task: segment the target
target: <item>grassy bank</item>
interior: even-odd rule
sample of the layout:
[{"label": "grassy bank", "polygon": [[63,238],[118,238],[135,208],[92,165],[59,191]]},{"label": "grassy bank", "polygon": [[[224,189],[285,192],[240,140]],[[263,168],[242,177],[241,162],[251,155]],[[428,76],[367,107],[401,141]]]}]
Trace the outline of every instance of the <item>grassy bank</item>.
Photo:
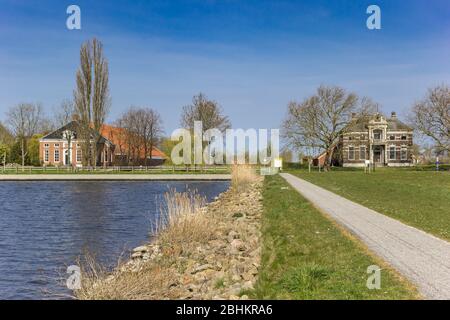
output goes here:
[{"label": "grassy bank", "polygon": [[450,240],[450,172],[441,172],[419,171],[404,169],[381,168],[370,174],[365,174],[361,171],[335,171],[323,173],[313,172],[309,173],[303,170],[295,170],[290,172],[304,179],[316,184],[344,197],[408,224],[445,239]]},{"label": "grassy bank", "polygon": [[264,212],[262,221],[263,245],[261,267],[257,284],[254,294],[254,298],[287,299],[412,299],[418,297],[415,289],[391,270],[382,268],[381,276],[381,290],[370,290],[365,286],[368,277],[367,267],[374,264],[382,266],[381,262],[370,256],[360,244],[346,235],[335,225],[318,211],[294,190],[279,176],[268,176],[265,180],[263,195]]}]

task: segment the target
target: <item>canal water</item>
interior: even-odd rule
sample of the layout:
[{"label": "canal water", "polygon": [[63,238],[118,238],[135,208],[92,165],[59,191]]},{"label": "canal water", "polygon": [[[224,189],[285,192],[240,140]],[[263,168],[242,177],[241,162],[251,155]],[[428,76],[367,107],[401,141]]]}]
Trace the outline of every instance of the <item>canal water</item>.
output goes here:
[{"label": "canal water", "polygon": [[64,286],[64,279],[67,266],[74,264],[83,253],[88,252],[104,264],[111,266],[115,264],[120,256],[128,257],[131,249],[146,242],[149,238],[152,221],[155,222],[164,203],[164,193],[172,189],[179,191],[196,190],[209,201],[229,187],[229,182],[219,181],[185,181],[181,182],[155,181],[65,181],[39,182],[0,182],[0,299],[50,299],[61,298],[70,293]]}]

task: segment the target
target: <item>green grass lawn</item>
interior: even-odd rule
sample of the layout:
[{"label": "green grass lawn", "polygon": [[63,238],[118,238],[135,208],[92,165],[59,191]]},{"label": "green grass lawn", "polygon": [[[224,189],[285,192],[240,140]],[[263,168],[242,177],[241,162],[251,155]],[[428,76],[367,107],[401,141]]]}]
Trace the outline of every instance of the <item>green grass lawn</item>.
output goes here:
[{"label": "green grass lawn", "polygon": [[415,289],[391,270],[384,268],[381,272],[381,289],[369,290],[366,286],[368,276],[367,271],[368,266],[376,264],[382,267],[381,262],[370,256],[366,250],[357,241],[346,234],[327,218],[318,211],[294,190],[279,176],[267,176],[265,180],[264,195],[263,236],[263,246],[261,268],[253,297],[261,299],[413,299],[418,297]]},{"label": "green grass lawn", "polygon": [[342,196],[366,206],[379,212],[447,240],[450,240],[450,172],[414,171],[416,170],[388,168],[381,168],[370,174],[364,174],[363,170],[353,171],[347,171],[341,170],[321,173],[298,170],[291,171],[291,173]]}]

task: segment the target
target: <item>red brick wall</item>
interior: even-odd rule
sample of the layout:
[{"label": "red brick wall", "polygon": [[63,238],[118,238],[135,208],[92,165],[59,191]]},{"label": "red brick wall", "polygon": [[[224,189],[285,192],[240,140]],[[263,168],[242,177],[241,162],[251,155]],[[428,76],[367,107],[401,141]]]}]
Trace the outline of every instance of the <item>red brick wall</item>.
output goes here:
[{"label": "red brick wall", "polygon": [[[41,163],[44,165],[57,165],[62,166],[64,163],[64,142],[48,142],[42,141],[44,142],[40,142],[39,148],[39,152]],[[71,157],[72,158],[71,162],[72,164],[76,164],[76,148],[74,143],[73,146]],[[54,158],[55,156],[55,145],[59,145],[58,149],[59,151],[59,162],[55,162]],[[49,155],[48,162],[44,162],[45,156],[45,149],[49,149]],[[48,148],[44,148],[46,144],[48,144]]]}]

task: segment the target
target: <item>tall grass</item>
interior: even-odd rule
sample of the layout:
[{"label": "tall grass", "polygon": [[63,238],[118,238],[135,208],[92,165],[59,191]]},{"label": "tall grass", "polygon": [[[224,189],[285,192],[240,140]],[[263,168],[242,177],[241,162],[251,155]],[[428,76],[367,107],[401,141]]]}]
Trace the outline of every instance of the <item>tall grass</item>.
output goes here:
[{"label": "tall grass", "polygon": [[[178,193],[174,190],[171,190],[164,195],[165,203],[160,210],[160,219],[153,225],[152,229],[155,240],[152,246],[158,247],[159,254],[146,262],[127,264],[120,264],[112,271],[108,271],[91,258],[85,259],[87,263],[82,266],[82,288],[74,293],[78,299],[169,299],[179,298],[182,287],[173,286],[174,283],[179,283],[184,267],[178,258],[180,255],[191,256],[197,249],[199,245],[206,244],[215,237],[219,229],[220,222],[223,217],[219,214],[206,211],[206,199],[195,192]],[[252,184],[257,182],[259,178],[254,169],[249,166],[235,165],[232,169],[232,190],[242,191],[246,189]]]},{"label": "tall grass", "polygon": [[245,190],[250,185],[258,181],[259,177],[256,172],[254,168],[248,165],[240,165],[236,164],[232,166],[231,171],[232,178],[231,179],[231,184],[234,190],[239,191]]},{"label": "tall grass", "polygon": [[179,193],[174,190],[170,190],[165,196],[165,206],[161,210],[160,220],[158,221],[154,230],[158,236],[159,241],[166,245],[185,245],[190,243],[201,242],[209,239],[215,224],[211,216],[206,214],[205,206],[207,202],[205,198],[201,196],[195,191]]},{"label": "tall grass", "polygon": [[161,299],[165,297],[158,293],[158,289],[167,288],[168,284],[174,279],[174,272],[169,268],[165,268],[159,265],[150,263],[141,265],[139,269],[133,270],[129,268],[125,271],[123,269],[127,264],[119,264],[113,271],[109,272],[93,258],[89,257],[83,265],[81,269],[81,289],[74,291],[75,299],[86,300],[125,300],[148,299]]},{"label": "tall grass", "polygon": [[200,243],[205,243],[213,237],[217,224],[214,216],[208,215],[205,209],[206,199],[195,192],[180,193],[175,190],[171,190],[164,195],[165,205],[160,208],[160,218],[152,228],[155,235],[155,245],[162,249],[157,259],[138,264],[133,267],[125,264],[118,264],[114,270],[109,272],[91,257],[84,258],[85,263],[81,266],[82,274],[82,288],[75,292],[75,296],[79,299],[149,299],[176,298],[176,295],[170,297],[170,291],[166,289],[173,283],[177,282],[177,266],[175,262],[178,255],[193,250]]}]

